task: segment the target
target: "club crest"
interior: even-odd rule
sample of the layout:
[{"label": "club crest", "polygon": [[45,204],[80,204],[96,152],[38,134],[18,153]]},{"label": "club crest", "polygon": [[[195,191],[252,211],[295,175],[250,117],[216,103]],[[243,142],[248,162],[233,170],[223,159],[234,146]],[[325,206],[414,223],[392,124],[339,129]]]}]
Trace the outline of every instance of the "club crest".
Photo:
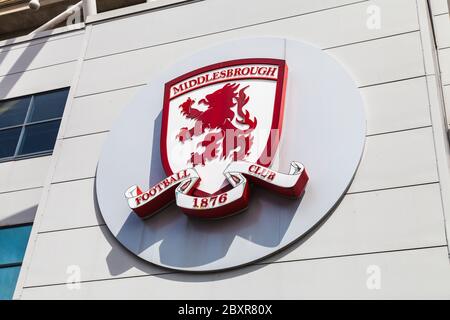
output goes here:
[{"label": "club crest", "polygon": [[144,192],[137,186],[133,186],[126,191],[129,205],[140,217],[145,218],[153,215],[173,200],[187,215],[209,218],[225,217],[247,208],[249,197],[249,182],[272,190],[284,195],[295,198],[300,197],[304,190],[308,179],[305,169],[299,162],[292,161],[290,173],[283,173],[269,169],[277,155],[277,149],[281,134],[283,118],[284,96],[288,70],[284,60],[259,58],[228,61],[204,67],[178,77],[165,84],[160,146],[162,162],[167,178]]}]

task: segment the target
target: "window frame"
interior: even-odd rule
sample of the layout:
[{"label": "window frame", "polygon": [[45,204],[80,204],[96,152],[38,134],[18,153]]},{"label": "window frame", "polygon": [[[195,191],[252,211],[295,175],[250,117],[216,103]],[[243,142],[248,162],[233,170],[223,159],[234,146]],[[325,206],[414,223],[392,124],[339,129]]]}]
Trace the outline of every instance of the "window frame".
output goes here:
[{"label": "window frame", "polygon": [[[13,156],[5,157],[0,159],[0,163],[8,162],[11,161],[20,160],[38,157],[52,155],[53,153],[54,147],[50,150],[45,150],[31,153],[23,154],[19,154],[20,150],[23,145],[26,127],[27,127],[44,123],[49,123],[55,121],[60,121],[60,124],[58,128],[58,132],[61,125],[62,120],[64,113],[65,107],[67,103],[70,87],[64,87],[47,91],[39,92],[32,94],[0,100],[0,103],[7,101],[20,99],[30,97],[27,112],[23,121],[21,124],[4,127],[0,128],[0,132],[11,129],[20,128],[21,130]],[[67,97],[63,108],[63,112],[60,117],[41,120],[36,121],[32,122],[27,122],[31,120],[33,105],[35,97],[40,94],[46,94],[63,90],[67,90]],[[55,141],[56,144],[57,137]]]}]

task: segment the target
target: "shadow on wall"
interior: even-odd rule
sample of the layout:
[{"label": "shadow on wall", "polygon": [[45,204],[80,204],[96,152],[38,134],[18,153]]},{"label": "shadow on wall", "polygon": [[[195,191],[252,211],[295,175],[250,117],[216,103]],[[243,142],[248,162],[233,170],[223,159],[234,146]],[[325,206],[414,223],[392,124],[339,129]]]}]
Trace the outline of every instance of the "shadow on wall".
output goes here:
[{"label": "shadow on wall", "polygon": [[[119,214],[127,214],[121,227],[115,236],[111,234],[105,224],[101,229],[112,248],[107,257],[107,265],[112,276],[120,276],[132,269],[142,270],[142,275],[157,275],[169,280],[202,282],[229,278],[234,277],[254,271],[270,263],[267,258],[251,263],[247,267],[225,271],[210,273],[186,273],[157,266],[137,257],[144,252],[151,261],[159,261],[163,265],[181,269],[198,267],[215,262],[229,255],[231,246],[241,241],[254,243],[261,247],[273,248],[277,249],[289,228],[293,217],[303,199],[295,201],[281,197],[264,189],[255,187],[251,189],[252,194],[248,210],[240,214],[220,220],[205,220],[189,218],[185,215],[173,204],[160,213],[144,221],[131,211],[125,212],[112,210]],[[315,227],[288,247],[284,247],[275,252],[270,261],[278,261],[307,241],[321,226],[339,204],[345,192],[335,205],[321,220]],[[161,162],[159,143],[152,143],[149,174],[149,185],[153,185],[165,177]],[[153,132],[149,132],[155,141],[159,141],[161,132],[161,114],[155,118],[152,128]],[[101,216],[97,200],[95,199],[97,216]]]},{"label": "shadow on wall", "polygon": [[[173,271],[160,274],[155,274],[157,277],[165,280],[177,282],[196,283],[220,281],[245,275],[259,270],[270,265],[271,263],[276,262],[282,259],[290,253],[296,250],[306,242],[307,242],[309,238],[313,236],[316,231],[327,221],[331,214],[328,214],[322,221],[309,232],[299,239],[275,253],[261,260],[252,262],[253,263],[243,266],[239,266],[235,268],[222,271],[206,272],[201,273],[183,272]],[[290,261],[299,261],[297,260],[284,260],[283,262],[287,263]],[[312,259],[304,259],[308,261]]]},{"label": "shadow on wall", "polygon": [[[255,261],[248,265],[222,271],[206,272],[185,272],[173,270],[155,265],[145,260],[140,258],[125,247],[114,237],[103,222],[96,198],[94,192],[96,214],[99,220],[99,224],[102,224],[101,231],[111,247],[106,259],[107,264],[110,274],[115,277],[120,276],[132,269],[136,269],[143,273],[143,275],[156,276],[166,280],[180,282],[204,282],[217,281],[237,277],[259,270],[274,261],[278,261],[299,247],[311,237],[327,220],[331,214],[328,214],[315,228],[298,240],[274,254],[259,261]],[[218,228],[226,227],[227,219],[213,221],[200,221],[196,220],[192,223],[197,223],[206,228],[211,228],[210,222],[215,223]],[[216,254],[219,256],[226,254],[226,246]],[[243,212],[234,218],[245,217],[247,212]],[[273,196],[275,200],[280,198],[268,193],[260,196]],[[191,248],[195,254],[198,250]],[[173,252],[176,248],[169,249]],[[179,210],[174,204],[172,206]],[[182,215],[181,211],[176,213]]]},{"label": "shadow on wall", "polygon": [[[5,59],[7,55],[10,50],[9,47],[8,49],[4,49],[0,51],[0,66],[2,63]],[[15,42],[13,41],[15,40],[9,39],[7,41],[6,39],[4,46],[2,47],[7,47]]]},{"label": "shadow on wall", "polygon": [[[42,42],[33,44],[32,41],[39,37],[35,34],[33,38],[28,41],[29,43],[23,52],[7,72],[1,72],[0,77],[0,99],[6,98],[11,90],[18,82],[31,63],[40,51],[45,45],[48,39],[49,38],[42,38]],[[0,64],[3,62],[11,49],[6,46],[13,45],[14,40],[10,39],[11,40],[7,40],[5,45],[7,48],[1,51],[0,52]]]},{"label": "shadow on wall", "polygon": [[149,275],[167,272],[167,270],[153,265],[135,255],[119,243],[106,226],[101,214],[96,195],[96,185],[94,182],[94,190],[93,194],[96,217],[102,233],[107,242],[112,247],[106,258],[107,265],[111,276],[119,276],[133,268],[135,268]]},{"label": "shadow on wall", "polygon": [[[185,272],[181,272],[161,267],[140,258],[125,247],[117,240],[104,223],[96,197],[95,183],[93,192],[96,216],[102,232],[105,238],[111,247],[106,259],[107,265],[111,276],[119,276],[127,272],[131,269],[135,268],[148,275],[188,274]],[[232,227],[236,221],[231,221],[237,219],[242,220],[242,223],[256,223],[259,221],[253,217],[248,217],[248,212],[245,211],[237,215],[226,219],[214,220],[207,220],[193,219],[185,216],[174,203],[167,208],[152,219],[159,217],[158,221],[154,221],[157,228],[164,228],[164,225],[169,225],[173,220],[173,215],[179,216],[186,221],[191,227],[198,231],[205,229],[209,232],[214,229],[221,230]],[[161,259],[167,259],[166,256],[171,255],[175,252],[182,254],[192,254],[200,257],[204,253],[197,247],[198,243],[190,244],[185,241],[183,249],[180,247],[182,239],[178,238],[161,238],[157,241],[152,241],[148,242],[142,241],[141,245],[148,246],[161,241],[160,249],[161,255]],[[225,255],[234,238],[238,236],[262,245],[271,246],[277,246],[283,234],[275,234],[274,237],[255,237],[251,234],[241,234],[231,233],[224,243],[228,244],[218,248],[217,252],[204,255],[208,261],[213,261]],[[211,273],[196,273],[198,274],[191,273],[190,277],[181,276],[186,282],[194,275],[194,281],[210,281],[211,276],[216,278],[221,274],[225,278],[247,273],[263,267],[264,263],[260,265],[255,265],[251,268],[243,268],[236,274],[236,270]],[[283,199],[265,190],[260,189],[257,193],[263,193],[258,196],[251,198],[250,206],[258,207],[258,198],[263,197],[272,199],[274,201],[284,201],[295,208],[299,205],[300,201],[291,202],[291,199]],[[286,231],[289,224],[280,229]],[[135,216],[134,212],[130,212],[131,217]],[[179,282],[177,275],[174,280]],[[180,259],[179,254],[176,259]]]},{"label": "shadow on wall", "polygon": [[[199,267],[216,262],[227,256],[232,245],[237,241],[244,239],[261,247],[274,248],[279,246],[292,221],[294,215],[301,203],[301,199],[297,200],[287,199],[266,190],[258,188],[252,188],[249,206],[247,211],[225,219],[215,220],[207,220],[190,218],[183,214],[177,206],[171,205],[158,214],[144,221],[139,218],[130,210],[125,221],[116,235],[117,239],[133,252],[139,255],[151,255],[163,265],[182,269]],[[149,185],[154,185],[166,177],[161,161],[160,143],[153,143],[152,147],[149,177]],[[160,141],[162,113],[156,118],[153,128],[153,141]]]},{"label": "shadow on wall", "polygon": [[[157,275],[168,280],[201,282],[224,279],[255,271],[267,264],[264,260],[257,262],[252,262],[250,266],[227,271],[204,273],[187,273],[160,267],[136,256],[151,247],[157,246],[154,254],[158,254],[162,264],[183,268],[195,267],[214,262],[226,256],[233,242],[241,238],[264,247],[277,247],[283,238],[302,199],[294,201],[279,196],[261,188],[252,188],[252,194],[250,198],[249,209],[237,215],[218,220],[204,220],[190,218],[183,214],[176,205],[172,204],[163,211],[149,219],[143,221],[130,211],[126,220],[115,238],[104,224],[97,201],[96,190],[94,190],[94,201],[97,218],[102,225],[101,229],[111,248],[106,260],[111,276],[119,276],[134,268],[139,270],[145,275]],[[163,169],[161,164],[159,143],[154,143],[152,152],[149,185],[156,183],[164,178]],[[333,210],[331,210],[313,230],[305,235],[299,240],[277,252],[271,261],[276,261],[294,250],[309,238],[327,218]],[[153,136],[158,142],[160,136],[161,116],[155,119]],[[127,243],[127,245],[134,253],[120,243]],[[240,230],[236,230],[236,225],[240,225]],[[220,233],[220,237],[214,236]]]},{"label": "shadow on wall", "polygon": [[[315,228],[303,237],[284,248],[274,254],[259,261],[252,262],[251,264],[221,271],[205,272],[187,272],[172,270],[155,265],[145,260],[140,258],[126,248],[114,237],[106,226],[102,226],[101,230],[105,238],[111,246],[111,250],[108,254],[106,259],[108,268],[111,275],[115,277],[123,274],[134,268],[139,270],[145,275],[152,276],[156,276],[165,280],[179,282],[204,282],[219,281],[241,276],[258,270],[265,267],[271,263],[281,259],[297,249],[311,237],[331,215],[327,215]],[[215,221],[220,224],[222,221]],[[241,214],[245,215],[246,211]]]},{"label": "shadow on wall", "polygon": [[9,226],[26,223],[30,223],[33,222],[38,206],[37,204],[21,211],[11,214],[9,214],[4,217],[0,219],[0,227]]}]

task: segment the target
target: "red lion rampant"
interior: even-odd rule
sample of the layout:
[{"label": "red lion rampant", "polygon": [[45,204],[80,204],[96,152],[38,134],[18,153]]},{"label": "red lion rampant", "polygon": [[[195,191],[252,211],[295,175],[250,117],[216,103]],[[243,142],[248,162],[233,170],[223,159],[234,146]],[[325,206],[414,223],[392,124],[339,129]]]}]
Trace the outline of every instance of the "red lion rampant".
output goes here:
[{"label": "red lion rampant", "polygon": [[[225,159],[232,155],[234,161],[243,160],[248,154],[252,145],[253,141],[252,131],[256,128],[257,120],[254,116],[252,120],[249,111],[242,109],[248,103],[250,98],[246,95],[245,90],[250,86],[247,86],[237,91],[240,85],[228,83],[199,101],[197,105],[204,105],[208,107],[205,111],[201,111],[193,107],[195,101],[189,97],[179,106],[181,114],[187,118],[195,120],[195,124],[192,128],[182,127],[176,138],[183,143],[193,137],[207,133],[203,141],[196,146],[206,148],[202,153],[192,153],[189,162],[195,166],[200,164],[205,166],[205,162],[216,158],[220,155],[220,159]],[[234,118],[242,129],[237,127],[233,123]],[[236,107],[236,112],[231,108]]]}]

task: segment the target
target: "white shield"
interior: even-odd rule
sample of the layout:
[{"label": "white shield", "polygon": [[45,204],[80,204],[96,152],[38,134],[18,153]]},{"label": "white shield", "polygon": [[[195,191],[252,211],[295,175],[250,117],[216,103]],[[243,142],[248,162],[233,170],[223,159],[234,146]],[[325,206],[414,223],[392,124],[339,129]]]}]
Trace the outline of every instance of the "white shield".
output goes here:
[{"label": "white shield", "polygon": [[225,190],[229,187],[223,172],[232,161],[243,160],[270,166],[275,155],[283,119],[284,90],[287,72],[284,60],[259,58],[229,61],[204,67],[188,73],[166,83],[163,110],[161,142],[161,153],[163,165],[167,175],[188,168],[195,168],[201,179],[196,191],[196,195],[207,195],[216,194]]}]

